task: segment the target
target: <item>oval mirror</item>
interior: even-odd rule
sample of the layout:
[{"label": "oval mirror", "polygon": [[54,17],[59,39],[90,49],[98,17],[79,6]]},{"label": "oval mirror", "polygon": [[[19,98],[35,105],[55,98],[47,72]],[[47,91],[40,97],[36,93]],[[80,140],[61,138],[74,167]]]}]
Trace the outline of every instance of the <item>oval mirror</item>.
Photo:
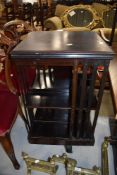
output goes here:
[{"label": "oval mirror", "polygon": [[73,6],[64,11],[63,16],[62,14],[61,18],[65,27],[86,27],[90,29],[93,29],[99,22],[100,24],[100,18],[98,14],[97,13],[94,8],[93,8],[89,5],[80,5],[82,4],[74,6]]},{"label": "oval mirror", "polygon": [[80,8],[82,9],[75,9],[69,12],[67,18],[68,18],[68,22],[73,26],[80,27],[85,27],[89,25],[93,22],[93,14],[91,13],[92,12],[86,9]]}]

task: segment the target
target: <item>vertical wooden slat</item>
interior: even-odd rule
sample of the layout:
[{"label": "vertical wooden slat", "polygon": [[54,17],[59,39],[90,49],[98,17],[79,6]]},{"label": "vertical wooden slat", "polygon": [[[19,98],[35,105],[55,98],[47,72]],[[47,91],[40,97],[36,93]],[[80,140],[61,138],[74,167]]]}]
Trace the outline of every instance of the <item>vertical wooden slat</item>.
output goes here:
[{"label": "vertical wooden slat", "polygon": [[39,66],[38,65],[37,68],[37,79],[39,86],[40,89],[42,85],[41,81],[40,70]]},{"label": "vertical wooden slat", "polygon": [[48,74],[51,84],[53,84],[53,74],[51,66],[49,69],[48,67]]},{"label": "vertical wooden slat", "polygon": [[26,82],[27,76],[26,78],[25,70],[24,66],[19,67],[21,66],[17,67],[17,70],[19,77],[18,76],[20,84],[19,87],[20,85],[20,93],[22,94],[21,97],[21,98],[23,102],[24,105],[25,103],[24,108],[24,110],[27,122],[28,122],[28,127],[30,130],[31,126],[30,119],[28,111],[26,105],[26,99],[27,87]]},{"label": "vertical wooden slat", "polygon": [[[97,63],[93,63],[93,69],[91,73],[91,80],[89,81],[91,81],[89,85],[89,89],[88,94],[89,92],[88,97],[88,99],[86,112],[85,121],[84,120],[85,126],[90,126],[91,124],[90,113],[92,106],[93,99],[94,93],[95,84],[97,72]],[[84,127],[85,133],[87,133],[87,136],[90,132],[90,129],[92,129],[88,127]]]},{"label": "vertical wooden slat", "polygon": [[75,61],[74,64],[72,72],[73,75],[71,76],[73,76],[72,81],[72,95],[71,110],[70,122],[69,133],[70,137],[72,137],[74,126],[75,114],[76,104],[76,100],[77,86],[77,78],[78,80],[77,71],[77,61]]},{"label": "vertical wooden slat", "polygon": [[47,89],[47,84],[46,75],[47,77],[46,73],[46,69],[44,67],[43,70],[41,71],[43,71],[44,83],[44,84]]},{"label": "vertical wooden slat", "polygon": [[34,115],[33,108],[27,108],[28,114],[29,114],[30,122],[31,127],[33,127],[34,119]]},{"label": "vertical wooden slat", "polygon": [[80,100],[80,104],[78,113],[77,124],[77,132],[76,136],[79,137],[80,137],[82,132],[84,132],[81,130],[83,130],[82,126],[83,116],[84,104],[85,106],[84,101],[85,101],[87,88],[86,89],[87,77],[87,63],[84,63],[83,68],[82,82],[81,85]]},{"label": "vertical wooden slat", "polygon": [[104,70],[102,78],[100,87],[98,96],[98,100],[95,113],[93,125],[92,132],[94,133],[96,125],[99,112],[102,99],[104,89],[105,83],[107,76],[108,71],[109,61],[105,61],[103,67],[104,65]]},{"label": "vertical wooden slat", "polygon": [[91,74],[92,74],[91,77],[91,81],[89,91],[89,97],[91,98],[88,98],[88,104],[87,109],[90,110],[91,108],[93,98],[95,85],[96,78],[97,72],[97,64],[94,63],[93,66],[93,70]]}]

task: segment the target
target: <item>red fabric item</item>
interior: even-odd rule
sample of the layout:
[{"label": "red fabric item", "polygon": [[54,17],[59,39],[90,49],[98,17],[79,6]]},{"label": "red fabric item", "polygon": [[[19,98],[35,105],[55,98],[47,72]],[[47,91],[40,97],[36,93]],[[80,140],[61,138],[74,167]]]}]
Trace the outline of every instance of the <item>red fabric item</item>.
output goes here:
[{"label": "red fabric item", "polygon": [[[0,60],[0,93],[0,136],[6,135],[4,134],[8,132],[12,126],[17,115],[16,115],[18,104],[18,95],[15,95],[9,91],[9,90],[6,83],[5,72],[5,67],[4,62],[5,60],[1,55]],[[31,86],[34,80],[36,74],[36,70],[33,68],[26,68],[25,74],[27,78],[27,82],[28,88]],[[11,71],[10,75],[13,83],[18,92],[18,94],[20,94],[19,89],[21,88],[19,83],[19,85],[18,86],[18,81],[16,72],[15,71],[14,66],[11,66]]]},{"label": "red fabric item", "polygon": [[5,133],[9,131],[12,126],[13,123],[16,117],[16,115],[18,104],[18,96],[13,94],[13,93],[10,92],[8,88],[6,83],[5,72],[5,68],[4,61],[5,61],[4,57],[1,56],[0,60],[1,68],[3,69],[0,69],[0,136],[4,135]]},{"label": "red fabric item", "polygon": [[97,70],[100,71],[104,71],[104,66],[100,65],[101,66],[98,66]]},{"label": "red fabric item", "polygon": [[17,108],[18,104],[18,96],[13,94],[6,88],[4,92],[4,89],[3,91],[0,84],[0,136],[5,134],[8,130],[9,131],[16,117]]}]

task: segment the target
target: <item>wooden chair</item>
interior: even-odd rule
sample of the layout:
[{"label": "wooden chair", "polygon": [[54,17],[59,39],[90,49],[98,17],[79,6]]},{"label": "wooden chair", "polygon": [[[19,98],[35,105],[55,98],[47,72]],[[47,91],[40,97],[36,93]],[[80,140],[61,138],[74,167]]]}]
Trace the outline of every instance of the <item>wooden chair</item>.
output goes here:
[{"label": "wooden chair", "polygon": [[30,26],[29,23],[22,20],[15,19],[15,20],[10,21],[4,24],[3,29],[6,36],[12,39],[17,41],[18,42],[21,40],[23,40],[27,33],[31,32],[32,31],[33,31],[37,30],[33,27],[35,26]]},{"label": "wooden chair", "polygon": [[[10,136],[10,132],[15,121],[18,113],[18,108],[19,104],[18,95],[16,94],[16,90],[13,85],[11,79],[11,73],[10,66],[8,58],[8,54],[11,49],[16,43],[8,38],[0,31],[0,44],[2,49],[0,49],[0,142],[5,151],[12,162],[15,169],[19,169],[20,167],[20,166],[15,156],[15,154],[12,142]],[[5,53],[4,51],[5,49]]]}]

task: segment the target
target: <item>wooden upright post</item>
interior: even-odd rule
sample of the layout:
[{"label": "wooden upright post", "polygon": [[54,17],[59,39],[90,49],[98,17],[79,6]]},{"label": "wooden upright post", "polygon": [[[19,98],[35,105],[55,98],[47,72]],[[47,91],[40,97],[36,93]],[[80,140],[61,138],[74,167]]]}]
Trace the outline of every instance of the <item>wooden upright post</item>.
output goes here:
[{"label": "wooden upright post", "polygon": [[112,29],[111,36],[110,40],[109,45],[112,45],[113,40],[116,26],[117,20],[117,5],[116,3],[116,8],[115,15],[113,21]]}]

